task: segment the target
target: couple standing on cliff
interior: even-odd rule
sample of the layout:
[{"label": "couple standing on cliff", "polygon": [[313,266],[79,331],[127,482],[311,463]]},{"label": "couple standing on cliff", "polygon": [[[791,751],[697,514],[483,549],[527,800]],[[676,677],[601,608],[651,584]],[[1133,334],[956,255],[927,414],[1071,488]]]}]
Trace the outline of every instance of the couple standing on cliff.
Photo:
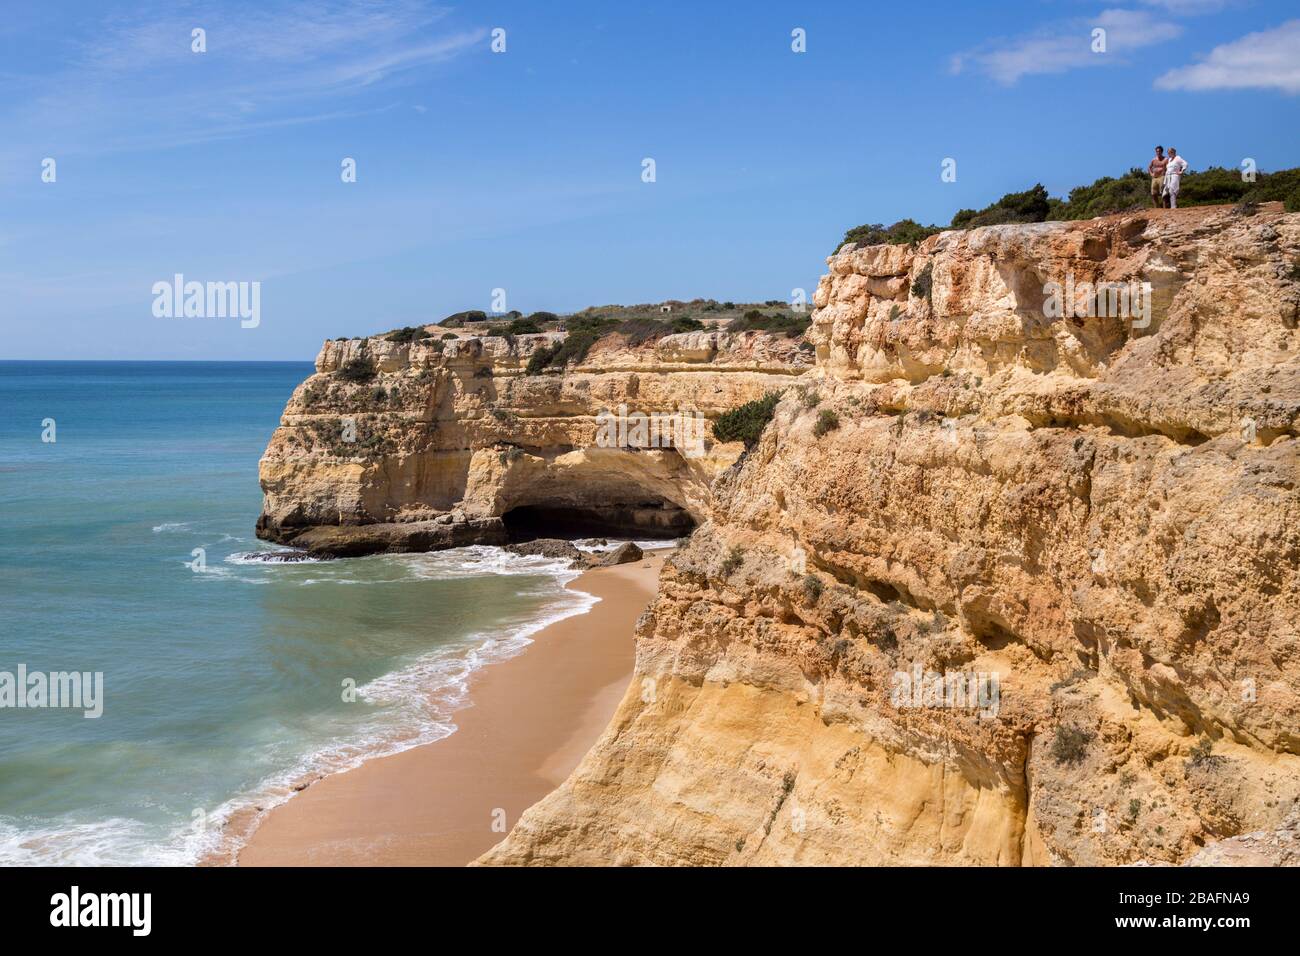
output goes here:
[{"label": "couple standing on cliff", "polygon": [[1188,164],[1171,145],[1166,158],[1162,146],[1156,145],[1154,158],[1148,164],[1148,171],[1151,177],[1150,193],[1153,207],[1177,208],[1177,196],[1180,188],[1181,176],[1188,170]]}]

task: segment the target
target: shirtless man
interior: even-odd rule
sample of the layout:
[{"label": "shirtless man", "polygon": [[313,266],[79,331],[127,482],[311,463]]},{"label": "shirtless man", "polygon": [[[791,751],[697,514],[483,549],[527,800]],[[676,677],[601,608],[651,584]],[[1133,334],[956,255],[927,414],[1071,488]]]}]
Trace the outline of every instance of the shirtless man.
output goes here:
[{"label": "shirtless man", "polygon": [[1168,197],[1169,208],[1177,208],[1177,198],[1180,187],[1181,177],[1187,170],[1188,164],[1185,159],[1177,154],[1176,148],[1170,146],[1168,153],[1168,160],[1165,172],[1164,194]]},{"label": "shirtless man", "polygon": [[1163,207],[1163,200],[1162,196],[1165,172],[1168,162],[1164,155],[1162,146],[1156,145],[1155,150],[1155,155],[1148,165],[1148,172],[1151,176],[1150,193],[1153,207]]}]

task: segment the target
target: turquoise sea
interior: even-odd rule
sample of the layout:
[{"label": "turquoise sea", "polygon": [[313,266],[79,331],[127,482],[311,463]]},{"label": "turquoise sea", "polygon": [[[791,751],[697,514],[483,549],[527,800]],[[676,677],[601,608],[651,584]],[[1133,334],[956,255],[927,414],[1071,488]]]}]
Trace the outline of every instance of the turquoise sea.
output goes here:
[{"label": "turquoise sea", "polygon": [[[294,386],[312,371],[310,363],[0,362],[0,670],[103,672],[103,714],[91,720],[80,710],[0,707],[0,863],[168,864],[193,862],[222,844],[222,821],[240,808],[278,803],[305,774],[348,767],[364,757],[443,737],[454,729],[450,716],[473,669],[518,651],[547,622],[585,610],[592,598],[564,589],[574,573],[545,559],[515,557],[495,548],[304,563],[266,563],[252,529],[260,508],[257,461]],[[42,441],[45,419],[54,419],[54,442]],[[203,549],[205,568],[193,570],[195,549]]]}]

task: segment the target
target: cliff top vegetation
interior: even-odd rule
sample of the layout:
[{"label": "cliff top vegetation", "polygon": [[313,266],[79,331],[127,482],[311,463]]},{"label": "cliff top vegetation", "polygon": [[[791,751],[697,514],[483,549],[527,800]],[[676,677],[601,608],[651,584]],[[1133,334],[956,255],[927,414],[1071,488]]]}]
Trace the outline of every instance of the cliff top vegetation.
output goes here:
[{"label": "cliff top vegetation", "polygon": [[[864,245],[891,244],[914,244],[947,229],[964,229],[991,225],[1079,220],[1149,208],[1150,179],[1145,170],[1134,167],[1118,178],[1105,175],[1088,185],[1076,187],[1063,199],[1050,196],[1040,183],[1022,192],[1007,194],[982,209],[960,209],[948,226],[923,225],[908,217],[885,227],[881,224],[865,224],[849,229],[835,251],[852,242]],[[1201,171],[1191,170],[1182,177],[1182,188],[1178,195],[1179,208],[1206,205],[1282,201],[1287,212],[1300,212],[1300,168],[1255,173],[1253,181],[1244,181],[1241,170],[1211,167]]]}]

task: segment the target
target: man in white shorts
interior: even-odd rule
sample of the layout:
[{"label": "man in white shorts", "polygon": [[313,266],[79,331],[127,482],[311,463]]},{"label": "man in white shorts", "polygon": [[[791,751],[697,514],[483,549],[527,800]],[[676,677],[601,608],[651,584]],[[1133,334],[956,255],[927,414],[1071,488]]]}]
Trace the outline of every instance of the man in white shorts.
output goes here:
[{"label": "man in white shorts", "polygon": [[1176,148],[1171,146],[1168,152],[1169,158],[1165,170],[1165,176],[1163,188],[1168,197],[1169,203],[1169,208],[1177,208],[1177,197],[1180,187],[1181,176],[1188,168],[1187,161],[1177,154]]}]

